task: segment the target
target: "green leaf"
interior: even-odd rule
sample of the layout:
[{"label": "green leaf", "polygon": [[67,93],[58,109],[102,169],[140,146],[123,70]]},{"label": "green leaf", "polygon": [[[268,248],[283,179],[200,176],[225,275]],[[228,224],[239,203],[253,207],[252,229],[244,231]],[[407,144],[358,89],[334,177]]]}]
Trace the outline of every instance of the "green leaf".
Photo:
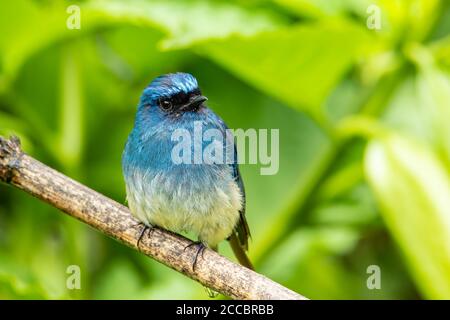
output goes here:
[{"label": "green leaf", "polygon": [[418,49],[419,53],[417,58],[419,67],[419,74],[417,78],[417,86],[419,94],[419,103],[421,103],[423,109],[426,109],[426,113],[431,123],[429,125],[432,131],[432,141],[438,151],[446,162],[449,169],[450,167],[450,125],[449,127],[450,111],[449,105],[450,97],[450,74],[443,72],[437,67],[431,54],[427,49]]},{"label": "green leaf", "polygon": [[301,25],[292,28],[263,33],[249,38],[233,37],[225,41],[210,43],[201,46],[198,50],[252,85],[286,103],[297,110],[306,110],[317,116],[322,113],[321,107],[327,97],[358,57],[368,38],[364,30],[357,26],[340,21],[336,22]]},{"label": "green leaf", "polygon": [[405,255],[409,268],[418,286],[426,297],[434,299],[450,299],[450,293],[450,219],[450,183],[448,173],[440,161],[428,149],[409,139],[391,134],[371,141],[367,149],[365,159],[365,171],[370,184],[380,204],[385,222],[390,231]]},{"label": "green leaf", "polygon": [[[161,43],[161,48],[170,49],[185,47],[211,39],[222,39],[234,34],[249,36],[263,31],[272,30],[284,24],[284,18],[274,13],[258,9],[251,11],[232,4],[211,2],[199,0],[170,2],[164,1],[155,1],[149,2],[140,0],[126,1],[90,1],[80,5],[80,29],[68,29],[66,23],[69,15],[66,11],[68,6],[58,2],[54,2],[47,6],[38,6],[29,1],[2,2],[0,9],[0,28],[3,32],[0,41],[0,72],[3,76],[1,85],[6,86],[22,65],[30,56],[54,42],[63,39],[73,37],[79,37],[100,28],[118,26],[126,24],[144,26],[163,31],[167,36]],[[20,15],[12,15],[11,12],[20,12]],[[38,27],[40,32],[35,32]],[[214,28],[209,27],[214,24]]]},{"label": "green leaf", "polygon": [[342,0],[338,1],[320,0],[275,0],[275,2],[285,7],[295,13],[299,14],[300,16],[323,17],[331,15],[336,15],[343,14],[349,11],[354,11],[359,14],[364,14],[366,9],[372,2],[368,0]]},{"label": "green leaf", "polygon": [[449,126],[450,112],[449,104],[450,98],[450,76],[441,72],[436,69],[428,69],[421,73],[417,79],[420,98],[424,108],[428,109],[428,115],[431,121],[432,139],[434,145],[442,157],[446,162],[448,168],[450,168],[450,124]]},{"label": "green leaf", "polygon": [[189,1],[156,1],[148,2],[140,0],[126,1],[100,1],[90,1],[86,7],[89,20],[125,22],[144,25],[160,29],[168,35],[161,43],[162,48],[169,49],[186,47],[210,39],[222,39],[234,34],[250,36],[260,32],[274,29],[283,24],[283,19],[276,14],[258,9],[251,11],[235,5],[223,2],[212,2],[199,0]]},{"label": "green leaf", "polygon": [[396,129],[399,129],[431,145],[443,160],[448,168],[450,168],[450,128],[449,124],[450,114],[450,109],[447,102],[450,101],[450,74],[445,72],[438,67],[434,57],[429,49],[418,45],[411,45],[405,50],[410,58],[417,66],[417,74],[406,78],[401,86],[388,106],[388,111],[385,117],[387,122]]}]

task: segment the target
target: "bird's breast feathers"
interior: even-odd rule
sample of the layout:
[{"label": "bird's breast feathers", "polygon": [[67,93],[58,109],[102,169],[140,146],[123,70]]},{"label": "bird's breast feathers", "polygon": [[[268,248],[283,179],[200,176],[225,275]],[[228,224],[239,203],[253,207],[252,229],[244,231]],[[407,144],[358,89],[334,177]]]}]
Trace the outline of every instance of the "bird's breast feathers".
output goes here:
[{"label": "bird's breast feathers", "polygon": [[238,220],[240,211],[243,205],[243,196],[240,189],[232,176],[232,168],[228,165],[183,165],[172,167],[170,171],[159,169],[136,169],[126,178],[127,198],[131,212],[141,221],[150,225],[156,225],[176,232],[187,231],[198,234],[200,239],[213,246],[230,235]]}]

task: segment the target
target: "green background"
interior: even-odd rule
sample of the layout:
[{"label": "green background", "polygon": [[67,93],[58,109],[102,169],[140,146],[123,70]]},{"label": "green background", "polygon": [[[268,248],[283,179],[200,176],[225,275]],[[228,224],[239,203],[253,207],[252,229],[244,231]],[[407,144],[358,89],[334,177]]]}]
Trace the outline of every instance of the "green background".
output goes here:
[{"label": "green background", "polygon": [[[27,153],[121,203],[126,203],[120,163],[122,150],[131,127],[141,90],[155,77],[164,73],[182,71],[195,74],[211,108],[223,117],[231,128],[280,129],[280,171],[274,176],[261,176],[258,165],[243,165],[241,169],[247,192],[247,214],[253,237],[249,253],[259,272],[312,299],[450,299],[450,2],[429,0],[331,1],[320,0],[227,1],[79,1],[81,29],[68,29],[65,22],[72,16],[66,10],[74,1],[12,1],[0,0],[0,135],[19,135]],[[18,190],[0,184],[0,298],[77,299],[207,299],[203,286],[116,242]],[[81,267],[81,290],[66,289],[67,269],[71,264]],[[368,266],[380,266],[381,290],[367,288]],[[221,244],[220,251],[234,260],[226,243]],[[368,28],[379,16],[381,29]]]}]

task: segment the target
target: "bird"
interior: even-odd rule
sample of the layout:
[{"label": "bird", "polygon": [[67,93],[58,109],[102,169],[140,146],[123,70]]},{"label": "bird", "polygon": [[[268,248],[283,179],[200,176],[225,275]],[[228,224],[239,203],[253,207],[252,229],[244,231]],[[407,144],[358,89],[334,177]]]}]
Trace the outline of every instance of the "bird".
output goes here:
[{"label": "bird", "polygon": [[[196,78],[188,73],[179,72],[165,74],[156,78],[143,90],[138,105],[133,128],[128,137],[122,156],[122,169],[125,182],[127,203],[133,216],[138,219],[143,226],[138,243],[147,229],[158,227],[177,233],[186,232],[196,236],[198,240],[190,244],[198,246],[192,266],[194,270],[199,256],[207,247],[218,252],[218,244],[227,239],[237,259],[245,267],[255,270],[247,255],[250,232],[245,213],[246,200],[244,187],[237,160],[236,145],[232,143],[232,161],[203,161],[180,163],[173,160],[173,149],[176,143],[173,138],[174,132],[187,132],[191,135],[195,134],[195,124],[199,123],[206,129],[213,129],[225,135],[228,128],[224,121],[206,105],[207,98],[202,95]],[[230,151],[229,139],[214,140],[225,152]],[[203,148],[207,142],[202,141]]]}]

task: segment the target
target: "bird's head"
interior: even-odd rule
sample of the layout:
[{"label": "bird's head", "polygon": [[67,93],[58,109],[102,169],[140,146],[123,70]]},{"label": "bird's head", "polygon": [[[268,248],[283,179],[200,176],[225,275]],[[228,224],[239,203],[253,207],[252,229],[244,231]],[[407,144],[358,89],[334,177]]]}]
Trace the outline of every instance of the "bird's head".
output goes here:
[{"label": "bird's head", "polygon": [[160,76],[153,80],[145,89],[141,97],[140,104],[140,108],[148,109],[152,112],[156,112],[163,115],[179,115],[186,112],[196,112],[202,108],[204,102],[208,99],[201,94],[201,93],[196,79],[190,74],[186,73],[173,73]]}]

